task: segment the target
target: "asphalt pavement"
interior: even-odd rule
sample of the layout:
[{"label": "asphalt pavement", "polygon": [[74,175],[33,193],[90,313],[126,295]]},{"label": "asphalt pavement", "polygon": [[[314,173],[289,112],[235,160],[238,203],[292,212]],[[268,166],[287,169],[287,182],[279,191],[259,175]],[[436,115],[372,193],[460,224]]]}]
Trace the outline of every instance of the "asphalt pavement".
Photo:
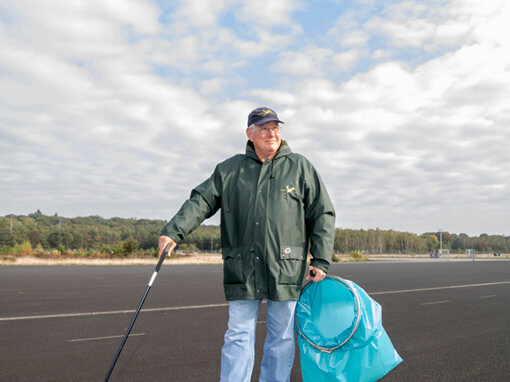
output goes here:
[{"label": "asphalt pavement", "polygon": [[[356,282],[383,306],[383,324],[397,350],[404,361],[385,377],[383,381],[510,381],[510,260],[469,262],[377,263],[345,263],[332,265],[332,273]],[[0,381],[102,381],[108,369],[153,271],[154,266],[0,266]],[[228,313],[222,289],[222,267],[216,265],[182,266],[163,265],[112,375],[111,381],[215,381],[219,380],[220,354]],[[265,333],[265,307],[263,303],[257,330],[256,359],[253,380],[257,380]],[[298,351],[290,380],[301,381]]]}]

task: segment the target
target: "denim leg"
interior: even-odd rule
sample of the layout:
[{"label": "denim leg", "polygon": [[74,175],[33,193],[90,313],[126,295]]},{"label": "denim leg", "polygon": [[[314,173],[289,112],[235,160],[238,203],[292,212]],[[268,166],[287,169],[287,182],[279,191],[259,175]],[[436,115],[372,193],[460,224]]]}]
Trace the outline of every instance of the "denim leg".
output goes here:
[{"label": "denim leg", "polygon": [[297,301],[276,301],[268,300],[267,313],[267,335],[265,343],[259,382],[289,382],[291,370],[294,362],[295,345],[294,336],[294,317]]},{"label": "denim leg", "polygon": [[221,367],[221,371],[220,382],[250,382],[254,361],[254,351],[256,324],[261,300],[237,300],[229,302],[229,317],[228,328],[224,337],[224,344],[222,348]]}]

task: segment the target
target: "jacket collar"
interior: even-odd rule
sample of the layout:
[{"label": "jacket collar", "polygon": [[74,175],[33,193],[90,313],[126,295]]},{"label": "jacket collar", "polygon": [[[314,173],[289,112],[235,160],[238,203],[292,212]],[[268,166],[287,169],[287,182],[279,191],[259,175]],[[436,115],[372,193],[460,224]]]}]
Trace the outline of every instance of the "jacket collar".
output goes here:
[{"label": "jacket collar", "polygon": [[[278,158],[281,157],[286,156],[292,153],[292,152],[290,148],[285,140],[282,140],[279,148],[273,160]],[[252,142],[248,140],[246,146],[246,151],[245,155],[249,157],[258,161],[260,161],[260,160],[257,155],[256,155],[254,146]]]}]

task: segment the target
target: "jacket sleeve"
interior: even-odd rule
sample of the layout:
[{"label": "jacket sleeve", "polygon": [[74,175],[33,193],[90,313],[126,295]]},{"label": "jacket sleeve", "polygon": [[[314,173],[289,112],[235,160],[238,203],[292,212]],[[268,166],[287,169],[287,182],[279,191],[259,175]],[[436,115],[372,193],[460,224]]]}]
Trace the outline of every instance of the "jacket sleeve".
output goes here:
[{"label": "jacket sleeve", "polygon": [[320,269],[327,273],[331,262],[333,252],[335,228],[335,211],[327,191],[318,173],[313,168],[311,179],[308,179],[306,190],[306,215],[305,215],[307,230],[310,241],[310,252],[312,256],[311,265]]},{"label": "jacket sleeve", "polygon": [[221,206],[221,180],[217,168],[208,180],[205,181],[192,190],[190,198],[186,200],[177,213],[165,226],[161,232],[161,235],[170,236],[177,244],[181,241],[190,233],[195,229],[206,219],[214,215]]}]

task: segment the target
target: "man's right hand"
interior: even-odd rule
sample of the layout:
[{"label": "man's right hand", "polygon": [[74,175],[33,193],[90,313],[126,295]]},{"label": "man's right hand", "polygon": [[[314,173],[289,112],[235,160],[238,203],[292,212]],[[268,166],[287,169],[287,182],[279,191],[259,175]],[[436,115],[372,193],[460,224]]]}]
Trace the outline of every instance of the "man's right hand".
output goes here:
[{"label": "man's right hand", "polygon": [[171,244],[170,251],[169,249],[168,256],[170,256],[177,244],[177,243],[169,237],[163,235],[159,237],[158,245],[159,249],[158,258],[161,257],[162,254],[167,244]]}]

